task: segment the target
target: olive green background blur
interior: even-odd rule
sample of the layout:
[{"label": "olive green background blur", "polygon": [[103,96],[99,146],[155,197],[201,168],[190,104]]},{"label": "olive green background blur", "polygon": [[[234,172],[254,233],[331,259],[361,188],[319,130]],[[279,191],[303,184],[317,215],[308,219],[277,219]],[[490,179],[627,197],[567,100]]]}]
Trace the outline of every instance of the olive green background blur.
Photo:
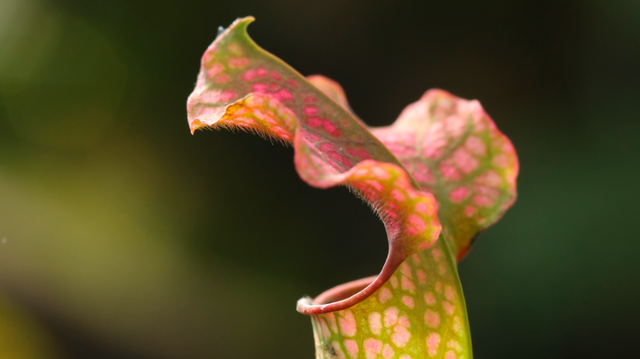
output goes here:
[{"label": "olive green background blur", "polygon": [[206,131],[189,134],[184,103],[194,86],[202,53],[215,38],[218,26],[227,26],[237,17],[253,15],[258,19],[248,30],[256,42],[306,75],[320,73],[340,81],[358,115],[372,125],[389,125],[406,105],[417,100],[429,88],[439,87],[465,98],[477,98],[516,147],[521,165],[518,201],[501,222],[483,233],[459,268],[469,312],[476,358],[585,358],[634,357],[640,332],[640,252],[638,208],[640,191],[640,1],[624,1],[322,1],[174,1],[0,0],[0,358],[162,358],[312,358],[314,351],[310,319],[295,312],[295,301],[304,294],[313,296],[339,283],[378,273],[388,250],[383,226],[366,205],[342,188],[321,191],[305,185],[294,172],[292,150],[244,133]]}]

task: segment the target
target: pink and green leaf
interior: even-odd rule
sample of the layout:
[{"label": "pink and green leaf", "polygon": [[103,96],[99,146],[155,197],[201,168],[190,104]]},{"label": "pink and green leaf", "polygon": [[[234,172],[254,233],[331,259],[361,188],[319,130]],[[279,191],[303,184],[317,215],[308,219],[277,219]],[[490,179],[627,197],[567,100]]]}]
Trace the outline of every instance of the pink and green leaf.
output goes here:
[{"label": "pink and green leaf", "polygon": [[501,133],[477,100],[467,101],[442,90],[429,90],[419,101],[408,106],[392,126],[371,129],[372,133],[382,141],[407,168],[423,190],[433,193],[437,200],[440,220],[443,226],[443,235],[450,243],[452,251],[459,260],[467,253],[474,237],[482,230],[496,222],[513,203],[516,197],[516,180],[519,166],[514,147],[506,136]]},{"label": "pink and green leaf", "polygon": [[247,36],[246,27],[253,19],[247,18],[236,21],[216,39],[203,56],[202,66],[195,89],[188,101],[188,117],[192,131],[202,127],[218,128],[233,127],[261,133],[293,144],[295,166],[301,178],[312,186],[324,188],[340,185],[346,185],[356,190],[380,215],[386,226],[390,249],[386,263],[377,279],[367,288],[344,301],[311,310],[320,312],[343,309],[369,296],[386,281],[406,258],[427,248],[435,243],[441,230],[437,217],[435,200],[431,194],[420,191],[399,162],[370,132],[349,113],[286,64],[260,48]]},{"label": "pink and green leaf", "polygon": [[[516,199],[516,180],[519,165],[515,151],[509,139],[500,132],[477,100],[470,101],[459,98],[443,90],[430,90],[417,102],[408,106],[393,125],[369,130],[388,147],[417,181],[422,189],[433,194],[437,199],[440,222],[443,226],[444,236],[450,241],[451,249],[459,260],[467,253],[474,237],[481,231],[497,221]],[[310,81],[347,110],[351,111],[343,89],[338,83],[325,77],[317,75],[309,78]]]},{"label": "pink and green leaf", "polygon": [[[370,130],[352,113],[340,84],[321,76],[312,76],[306,79],[282,61],[258,47],[248,36],[246,28],[253,18],[238,19],[220,34],[204,55],[196,87],[188,101],[188,114],[191,131],[201,128],[240,128],[293,144],[296,170],[305,182],[320,189],[344,184],[353,189],[376,210],[385,224],[389,243],[389,255],[379,275],[337,287],[324,293],[314,300],[303,298],[298,303],[298,311],[312,316],[318,358],[467,358],[472,356],[466,310],[454,258],[463,255],[473,234],[494,222],[514,200],[517,163],[510,141],[499,132],[477,102],[466,102],[441,91],[429,91],[420,102],[409,106],[394,126]],[[449,165],[460,174],[455,178],[453,170],[435,172]],[[458,162],[471,156],[478,163]],[[461,187],[470,188],[465,197],[459,193]]]},{"label": "pink and green leaf", "polygon": [[[387,282],[372,295],[356,305],[341,311],[312,315],[316,347],[316,358],[327,359],[365,358],[369,359],[380,358],[421,359],[426,358],[467,359],[472,358],[470,335],[465,304],[453,257],[447,251],[446,241],[439,241],[433,246],[407,259]],[[340,286],[324,293],[312,301],[304,298],[299,301],[299,306],[335,301],[367,285],[372,278],[365,279]]]}]

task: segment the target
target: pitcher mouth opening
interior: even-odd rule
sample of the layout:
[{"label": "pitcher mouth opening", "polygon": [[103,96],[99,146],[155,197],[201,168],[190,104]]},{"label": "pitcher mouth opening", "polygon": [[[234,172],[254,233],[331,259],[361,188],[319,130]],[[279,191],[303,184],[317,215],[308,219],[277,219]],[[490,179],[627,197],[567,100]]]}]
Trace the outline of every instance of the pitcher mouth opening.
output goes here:
[{"label": "pitcher mouth opening", "polygon": [[313,305],[324,305],[348,299],[350,297],[361,291],[371,284],[378,276],[369,277],[360,279],[336,286],[318,295],[312,302]]},{"label": "pitcher mouth opening", "polygon": [[301,298],[297,303],[297,311],[303,314],[310,315],[317,315],[347,309],[363,301],[377,291],[383,284],[387,282],[404,259],[398,256],[393,255],[393,250],[391,250],[383,268],[379,275],[360,279],[336,286],[320,294],[314,299],[307,297]]}]

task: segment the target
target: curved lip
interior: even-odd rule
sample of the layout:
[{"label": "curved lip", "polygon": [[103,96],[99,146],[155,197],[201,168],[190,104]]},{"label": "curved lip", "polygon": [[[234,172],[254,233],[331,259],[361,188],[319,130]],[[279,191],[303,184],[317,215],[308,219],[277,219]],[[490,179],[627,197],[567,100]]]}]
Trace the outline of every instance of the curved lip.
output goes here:
[{"label": "curved lip", "polygon": [[[383,285],[388,281],[395,271],[406,258],[396,255],[392,248],[379,275],[364,278],[339,285],[328,290],[320,294],[314,299],[307,297],[301,298],[297,303],[297,311],[303,314],[310,315],[315,315],[328,313],[342,310],[350,308],[363,301],[373,294]],[[335,300],[347,296],[347,298],[340,300]],[[349,296],[352,292],[357,292]]]}]

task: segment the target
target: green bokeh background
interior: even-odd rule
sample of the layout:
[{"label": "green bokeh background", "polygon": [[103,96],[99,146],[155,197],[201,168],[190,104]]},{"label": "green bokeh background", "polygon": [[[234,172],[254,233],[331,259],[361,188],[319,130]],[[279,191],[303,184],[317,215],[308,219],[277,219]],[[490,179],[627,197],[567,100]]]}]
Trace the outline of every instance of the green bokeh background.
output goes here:
[{"label": "green bokeh background", "polygon": [[521,165],[518,202],[499,223],[483,234],[459,268],[468,305],[476,358],[584,358],[635,357],[640,329],[640,219],[640,3],[636,1],[411,1],[327,0],[319,2],[286,0],[174,1],[0,0],[0,358],[149,358],[313,358],[311,320],[295,311],[295,301],[303,295],[315,295],[334,285],[377,273],[387,253],[383,226],[367,206],[343,189],[317,190],[302,183],[292,165],[292,150],[244,133],[200,132],[190,136],[184,102],[194,86],[201,56],[221,25],[228,26],[236,17],[254,15],[258,20],[248,28],[254,40],[305,75],[321,73],[342,83],[355,111],[371,125],[386,125],[428,88],[439,87],[465,98],[477,98],[516,147]]}]

